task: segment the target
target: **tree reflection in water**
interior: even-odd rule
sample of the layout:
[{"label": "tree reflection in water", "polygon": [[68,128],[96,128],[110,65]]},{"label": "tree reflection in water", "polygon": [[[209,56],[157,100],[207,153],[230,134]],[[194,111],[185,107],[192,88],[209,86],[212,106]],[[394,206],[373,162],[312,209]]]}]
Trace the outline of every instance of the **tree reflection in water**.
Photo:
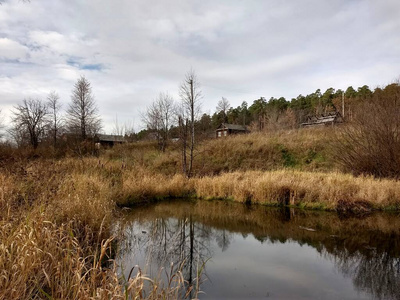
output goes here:
[{"label": "tree reflection in water", "polygon": [[[372,297],[382,299],[400,299],[400,219],[398,215],[378,213],[361,218],[349,217],[343,218],[334,213],[307,211],[291,209],[278,209],[255,206],[248,207],[239,204],[215,201],[211,202],[206,201],[192,202],[179,202],[163,203],[136,209],[124,218],[126,241],[121,246],[120,261],[129,272],[129,266],[139,264],[151,278],[157,275],[161,266],[167,270],[172,262],[176,267],[181,264],[184,277],[189,285],[194,282],[198,271],[205,262],[213,257],[216,250],[227,251],[236,233],[245,236],[252,235],[262,243],[285,243],[289,241],[313,247],[325,258],[333,262],[338,270],[345,276],[351,278],[354,287],[359,291],[367,292]],[[206,271],[203,278],[208,276]]]}]

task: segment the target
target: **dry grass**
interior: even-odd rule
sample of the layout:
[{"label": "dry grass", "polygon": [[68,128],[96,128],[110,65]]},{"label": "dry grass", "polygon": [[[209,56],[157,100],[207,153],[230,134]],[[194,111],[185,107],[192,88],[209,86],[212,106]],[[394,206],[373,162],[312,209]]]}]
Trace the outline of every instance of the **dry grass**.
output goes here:
[{"label": "dry grass", "polygon": [[[65,159],[61,161],[37,161],[26,164],[16,164],[0,171],[0,299],[142,299],[145,295],[147,299],[178,298],[177,293],[184,293],[185,285],[177,273],[172,281],[168,285],[146,278],[145,274],[138,273],[133,278],[123,281],[119,277],[116,266],[105,268],[105,262],[112,257],[113,246],[111,234],[111,225],[115,216],[117,198],[133,194],[135,198],[163,195],[168,190],[172,197],[182,192],[184,181],[182,177],[164,178],[155,176],[153,180],[167,182],[162,191],[157,184],[150,184],[150,178],[144,170],[129,168],[119,162],[112,162],[101,159],[84,158],[86,159]],[[133,183],[142,181],[138,186]],[[144,195],[143,188],[147,191]]]},{"label": "dry grass", "polygon": [[246,135],[233,136],[224,138],[211,140],[202,144],[200,148],[196,163],[199,174],[206,175],[218,174],[224,172],[255,170],[274,170],[286,167],[309,171],[325,171],[335,169],[335,163],[330,158],[329,146],[335,134],[335,128],[311,128],[309,129],[293,130],[268,133],[269,132],[254,133]]},{"label": "dry grass", "polygon": [[[0,299],[154,299],[178,299],[181,294],[185,292],[185,283],[179,270],[170,274],[170,280],[166,287],[161,283],[147,277],[140,272],[131,278],[121,281],[118,275],[116,266],[111,263],[111,267],[103,267],[103,261],[110,257],[110,245],[112,238],[102,241],[98,251],[94,249],[89,241],[83,242],[74,235],[82,236],[82,232],[77,232],[72,222],[60,226],[36,217],[34,221],[15,227],[5,224],[0,225],[0,236],[2,241],[0,245]],[[89,231],[85,234],[91,235]]]},{"label": "dry grass", "polygon": [[[225,172],[256,170],[274,170],[288,167],[306,171],[331,171],[337,167],[330,151],[337,128],[314,128],[273,132],[257,132],[246,135],[231,136],[219,139],[206,140],[197,145],[195,155],[194,168],[196,175],[203,176],[215,175]],[[166,153],[157,152],[155,143],[141,142],[130,145],[123,145],[104,151],[103,157],[109,160],[117,160],[143,168],[152,173],[163,174],[168,176],[181,173],[181,154],[178,144],[171,144]]]},{"label": "dry grass", "polygon": [[196,196],[203,198],[211,198],[234,199],[235,201],[278,205],[298,205],[302,207],[321,208],[338,210],[357,209],[363,210],[372,208],[379,209],[400,209],[400,182],[386,179],[378,180],[371,177],[355,177],[351,175],[336,173],[303,172],[291,170],[281,170],[279,171],[264,172],[256,171],[227,173],[217,177],[207,177],[196,180],[195,185]]},{"label": "dry grass", "polygon": [[144,202],[154,200],[159,200],[169,198],[178,198],[189,197],[192,191],[191,182],[186,179],[183,175],[176,175],[168,177],[164,175],[156,174],[149,174],[143,173],[139,174],[135,172],[123,172],[123,182],[117,202],[120,205],[131,205],[140,202]]}]

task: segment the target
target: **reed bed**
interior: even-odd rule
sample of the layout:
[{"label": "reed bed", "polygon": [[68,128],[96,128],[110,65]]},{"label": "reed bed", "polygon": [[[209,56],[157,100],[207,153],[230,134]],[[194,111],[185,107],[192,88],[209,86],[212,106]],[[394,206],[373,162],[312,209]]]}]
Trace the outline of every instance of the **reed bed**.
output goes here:
[{"label": "reed bed", "polygon": [[[142,189],[149,185],[146,196],[156,196],[166,192],[168,185],[170,195],[178,194],[184,181],[178,176],[170,178],[162,191],[156,183],[151,189],[149,176],[144,169],[128,167],[119,162],[100,159],[86,158],[84,159],[66,159],[59,161],[41,160],[16,164],[0,171],[0,299],[160,299],[177,298],[187,289],[178,269],[172,279],[167,285],[140,272],[127,279],[121,278],[112,260],[115,244],[111,230],[112,222],[118,215],[116,201],[132,192],[135,198],[144,197]],[[133,183],[142,181],[139,189],[135,189]],[[158,181],[163,178],[153,177]],[[126,175],[125,184],[123,179]]]},{"label": "reed bed", "polygon": [[195,180],[195,194],[200,198],[231,199],[240,202],[244,202],[277,205],[295,205],[303,207],[327,209],[332,210],[351,210],[388,209],[400,209],[400,181],[385,179],[375,179],[371,177],[355,177],[350,174],[305,172],[290,170],[281,170],[266,172],[255,171],[226,173],[216,177],[206,177]]}]

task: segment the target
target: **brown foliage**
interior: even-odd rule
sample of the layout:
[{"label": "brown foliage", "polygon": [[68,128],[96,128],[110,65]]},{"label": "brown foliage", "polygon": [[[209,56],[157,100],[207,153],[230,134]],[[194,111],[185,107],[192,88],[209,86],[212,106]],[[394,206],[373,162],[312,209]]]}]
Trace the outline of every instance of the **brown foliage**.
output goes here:
[{"label": "brown foliage", "polygon": [[400,117],[400,85],[396,83],[387,86],[383,89],[377,89],[371,98],[364,101],[358,108],[351,123],[342,130],[337,140],[336,147],[336,158],[346,171],[350,171],[355,174],[370,174],[379,177],[389,177],[396,178],[400,177]]}]

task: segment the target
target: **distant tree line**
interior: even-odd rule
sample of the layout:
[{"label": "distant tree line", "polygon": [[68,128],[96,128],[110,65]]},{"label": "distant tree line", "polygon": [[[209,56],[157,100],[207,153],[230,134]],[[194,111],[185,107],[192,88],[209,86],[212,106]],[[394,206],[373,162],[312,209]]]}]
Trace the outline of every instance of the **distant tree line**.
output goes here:
[{"label": "distant tree line", "polygon": [[[363,102],[372,98],[375,92],[381,90],[378,88],[373,92],[366,84],[356,90],[351,86],[344,91],[340,89],[328,88],[323,94],[319,88],[313,93],[304,96],[301,95],[288,101],[283,97],[276,98],[272,97],[268,100],[264,97],[254,100],[250,106],[247,101],[243,101],[241,105],[234,107],[231,106],[227,98],[223,97],[217,102],[216,109],[213,114],[202,113],[194,120],[195,130],[200,139],[214,136],[215,129],[223,123],[235,124],[247,126],[252,131],[271,131],[283,129],[294,129],[300,127],[300,124],[306,121],[309,116],[320,116],[332,112],[340,112],[349,122],[353,119],[356,108]],[[172,108],[168,113],[170,127],[160,129],[157,122],[154,121],[155,111],[156,105],[160,111],[161,99],[164,95],[160,94],[159,98],[150,106],[144,115],[143,120],[147,127],[137,133],[130,134],[133,140],[140,140],[156,136],[159,141],[161,150],[165,148],[165,143],[161,137],[162,136],[170,138],[179,138],[178,120],[176,118],[176,109]],[[166,122],[165,116],[159,120],[162,124]],[[171,103],[174,101],[168,96]],[[342,102],[344,101],[344,112]]]}]

